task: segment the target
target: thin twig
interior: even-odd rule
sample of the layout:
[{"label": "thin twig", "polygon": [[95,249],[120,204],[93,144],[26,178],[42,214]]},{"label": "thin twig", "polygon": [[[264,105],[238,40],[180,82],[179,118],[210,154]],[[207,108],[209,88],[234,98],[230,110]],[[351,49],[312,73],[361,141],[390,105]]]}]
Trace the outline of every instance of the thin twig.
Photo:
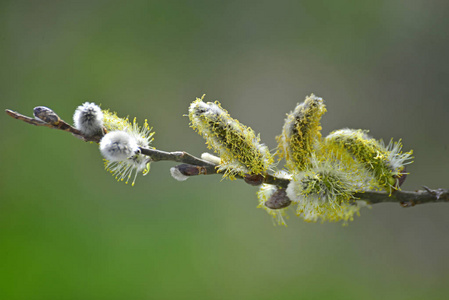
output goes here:
[{"label": "thin twig", "polygon": [[209,167],[215,169],[216,165],[207,161],[203,160],[183,151],[168,152],[155,149],[140,148],[141,153],[150,157],[152,161],[171,161],[180,162],[192,165]]},{"label": "thin twig", "polygon": [[449,202],[449,190],[445,189],[438,189],[434,190],[424,187],[424,190],[412,191],[405,191],[399,190],[394,192],[390,195],[385,192],[380,192],[372,191],[361,193],[357,193],[354,195],[357,199],[366,200],[371,204],[384,203],[399,203],[403,207],[410,207],[414,206],[418,204],[433,203],[442,202]]},{"label": "thin twig", "polygon": [[[438,189],[434,190],[424,187],[424,190],[413,191],[396,191],[391,193],[376,191],[369,191],[362,193],[355,193],[354,198],[367,201],[371,204],[384,203],[398,203],[404,207],[410,207],[418,204],[444,202],[449,202],[449,190],[445,189]],[[184,151],[168,152],[155,149],[151,149],[141,148],[141,153],[150,157],[152,161],[171,161],[184,163],[175,167],[183,174],[187,176],[206,175],[221,174],[225,172],[218,169],[217,165],[194,156]],[[55,123],[47,123],[37,119],[28,117],[6,108],[5,112],[10,116],[14,118],[36,126],[41,126],[66,131],[83,140],[93,142],[99,143],[103,136],[95,136],[91,137],[83,135],[81,132],[62,120]],[[290,180],[281,178],[268,174],[247,174],[243,176],[236,176],[237,178],[244,179],[246,183],[253,185],[259,185],[263,183],[275,185],[282,189],[286,189]]]},{"label": "thin twig", "polygon": [[55,129],[66,131],[71,133],[77,137],[82,139],[85,141],[99,142],[101,140],[101,136],[95,136],[89,137],[84,135],[78,130],[73,127],[65,121],[61,120],[55,124],[47,123],[34,118],[29,117],[8,109],[4,111],[10,116],[14,118],[36,126],[42,126]]}]

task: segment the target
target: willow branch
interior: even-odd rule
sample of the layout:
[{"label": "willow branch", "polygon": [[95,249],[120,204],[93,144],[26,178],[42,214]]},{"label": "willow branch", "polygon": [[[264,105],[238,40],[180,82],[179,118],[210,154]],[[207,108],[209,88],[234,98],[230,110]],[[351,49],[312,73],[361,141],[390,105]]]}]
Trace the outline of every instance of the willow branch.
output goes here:
[{"label": "willow branch", "polygon": [[[396,191],[391,193],[376,191],[370,191],[354,194],[355,199],[368,201],[370,204],[385,203],[398,203],[404,207],[410,207],[419,204],[445,202],[449,202],[449,190],[445,189],[431,189],[424,186],[424,190],[412,191]],[[210,162],[196,157],[186,152],[182,151],[168,152],[155,149],[140,148],[141,154],[149,156],[153,162],[162,161],[169,161],[180,162],[184,164],[175,166],[184,176],[210,175],[223,174],[225,171],[218,169],[216,164]],[[41,126],[69,132],[75,136],[87,142],[94,142],[99,143],[103,136],[86,136],[66,122],[60,119],[51,123],[42,121],[38,119],[29,117],[8,109],[4,111],[11,117],[36,126]],[[251,185],[259,185],[263,183],[275,185],[279,187],[281,191],[286,189],[290,180],[281,178],[268,174],[261,175],[259,174],[246,174],[243,176],[235,176]],[[292,202],[286,202],[283,207],[287,206]]]},{"label": "willow branch", "polygon": [[[169,161],[180,162],[186,164],[204,167],[208,174],[214,173],[216,169],[216,165],[207,161],[203,160],[183,151],[168,152],[155,149],[140,148],[140,153],[150,157],[152,162],[163,161]],[[10,116],[16,119],[32,125],[45,127],[69,132],[81,139],[87,142],[94,142],[99,143],[102,137],[101,135],[93,136],[87,136],[66,122],[58,118],[58,122],[51,123],[45,122],[38,119],[29,117],[8,109],[4,111]]]}]

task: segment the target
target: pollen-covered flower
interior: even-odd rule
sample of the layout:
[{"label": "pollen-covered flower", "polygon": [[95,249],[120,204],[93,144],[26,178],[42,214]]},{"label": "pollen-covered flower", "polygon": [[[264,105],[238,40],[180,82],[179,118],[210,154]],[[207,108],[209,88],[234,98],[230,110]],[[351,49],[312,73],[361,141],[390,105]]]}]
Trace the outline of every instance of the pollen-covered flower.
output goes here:
[{"label": "pollen-covered flower", "polygon": [[320,121],[321,117],[326,111],[326,109],[322,99],[312,94],[307,97],[303,103],[297,105],[295,109],[289,114],[288,114],[284,124],[282,134],[277,137],[278,143],[279,144],[278,155],[285,158],[287,167],[290,171],[299,170],[304,170],[309,166],[311,154],[315,151],[316,144],[321,141],[321,131]]},{"label": "pollen-covered flower", "polygon": [[404,153],[401,151],[402,147],[401,141],[395,142],[391,141],[386,147],[382,141],[378,141],[368,135],[366,130],[341,129],[333,132],[325,138],[325,147],[330,152],[336,153],[345,161],[349,163],[351,162],[361,164],[366,170],[370,172],[375,180],[372,185],[372,189],[381,188],[391,191],[398,189],[403,177],[405,174],[405,165],[411,163],[412,155],[412,151]]},{"label": "pollen-covered flower", "polygon": [[[106,143],[109,139],[107,137],[106,142],[102,141],[111,133],[115,133],[116,137],[113,141],[117,142],[117,144],[112,144],[110,148],[117,158],[120,157],[120,159],[115,159],[113,155],[108,156],[107,146],[105,152],[101,151],[105,158],[105,168],[113,174],[117,180],[123,181],[125,179],[127,184],[134,172],[132,185],[134,185],[138,172],[142,172],[145,176],[149,171],[151,158],[140,153],[139,148],[152,148],[150,145],[153,139],[153,134],[146,119],[142,127],[138,125],[135,118],[132,123],[126,118],[120,118],[114,113],[107,111],[103,111],[104,115],[104,126],[110,133],[104,136],[100,144],[100,150],[102,149],[101,144],[110,145],[111,142]],[[130,152],[134,153],[130,156],[126,156]]]},{"label": "pollen-covered flower", "polygon": [[189,112],[189,118],[191,122],[191,127],[193,128],[206,139],[209,148],[213,148],[215,152],[219,154],[221,162],[219,166],[220,170],[226,171],[225,176],[231,177],[235,174],[242,175],[246,173],[257,174],[264,174],[274,162],[273,158],[266,146],[260,143],[260,139],[251,128],[247,127],[231,117],[226,110],[222,108],[218,102],[204,102],[198,98],[190,105]]},{"label": "pollen-covered flower", "polygon": [[287,191],[287,195],[296,205],[296,214],[306,221],[315,222],[318,220],[327,221],[342,221],[346,222],[353,219],[353,217],[365,203],[360,201],[356,201],[353,197],[353,193],[360,191],[365,179],[351,173],[351,168],[343,165],[331,157],[320,160],[313,154],[310,161],[310,166],[305,170],[294,174],[292,180],[288,186]]},{"label": "pollen-covered flower", "polygon": [[81,131],[85,135],[87,136],[102,135],[103,131],[103,113],[99,106],[94,103],[85,102],[85,103],[77,107],[73,116],[74,124],[75,128]]}]

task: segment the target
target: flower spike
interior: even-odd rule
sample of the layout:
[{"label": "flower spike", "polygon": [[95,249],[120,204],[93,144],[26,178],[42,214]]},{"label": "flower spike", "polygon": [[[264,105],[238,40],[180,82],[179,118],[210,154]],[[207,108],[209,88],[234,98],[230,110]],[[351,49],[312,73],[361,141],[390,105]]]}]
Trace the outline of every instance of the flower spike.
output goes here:
[{"label": "flower spike", "polygon": [[284,124],[282,134],[277,137],[279,146],[278,155],[285,158],[287,163],[287,168],[292,171],[296,170],[300,171],[306,169],[310,163],[310,159],[311,155],[315,150],[316,143],[321,140],[321,129],[320,122],[321,116],[327,111],[322,99],[312,94],[307,97],[303,103],[297,105],[295,109],[289,114],[288,114]]},{"label": "flower spike", "polygon": [[378,141],[368,135],[366,130],[341,129],[333,132],[325,138],[325,148],[340,155],[341,159],[349,162],[351,161],[359,163],[368,171],[369,171],[375,180],[371,189],[375,189],[380,187],[390,192],[397,190],[405,177],[405,165],[411,163],[412,155],[412,151],[401,153],[402,145],[401,141],[395,142],[391,141],[387,147],[382,141]]},{"label": "flower spike", "polygon": [[353,215],[358,213],[359,209],[366,203],[359,201],[355,201],[352,194],[360,190],[360,180],[358,176],[353,176],[343,164],[332,157],[320,159],[312,154],[310,166],[304,171],[296,173],[287,188],[287,195],[293,202],[297,204],[296,212],[298,216],[309,222],[324,221],[342,221],[346,222],[353,219]]},{"label": "flower spike", "polygon": [[219,154],[221,162],[219,166],[219,170],[226,170],[225,176],[230,176],[231,178],[236,174],[242,175],[246,173],[257,174],[264,174],[270,167],[274,160],[267,147],[260,143],[260,139],[251,128],[247,127],[231,117],[226,110],[222,108],[218,102],[204,102],[198,98],[190,105],[189,112],[189,118],[191,122],[191,127],[193,128],[206,139],[209,148],[213,148],[215,152]]},{"label": "flower spike", "polygon": [[[126,184],[134,174],[132,183],[133,187],[138,173],[141,172],[145,175],[149,173],[151,158],[140,153],[139,148],[154,148],[150,146],[153,139],[152,137],[154,133],[148,124],[146,119],[142,127],[137,124],[136,118],[131,122],[126,118],[119,118],[116,114],[107,110],[103,111],[104,117],[104,127],[110,132],[104,136],[100,143],[100,150],[105,158],[105,168],[113,174],[119,182],[126,179]],[[114,133],[116,139],[110,139],[109,134]],[[130,153],[133,153],[129,156],[126,156]]]}]

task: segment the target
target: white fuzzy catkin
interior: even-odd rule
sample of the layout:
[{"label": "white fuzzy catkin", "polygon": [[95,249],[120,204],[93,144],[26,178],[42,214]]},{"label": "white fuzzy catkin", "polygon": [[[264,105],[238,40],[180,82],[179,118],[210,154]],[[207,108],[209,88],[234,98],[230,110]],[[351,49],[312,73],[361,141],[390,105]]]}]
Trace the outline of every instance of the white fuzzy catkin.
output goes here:
[{"label": "white fuzzy catkin", "polygon": [[84,135],[88,136],[101,135],[103,128],[103,113],[99,106],[94,103],[85,102],[85,103],[77,107],[73,117],[75,128],[81,131]]},{"label": "white fuzzy catkin", "polygon": [[181,173],[176,167],[171,167],[170,170],[171,176],[175,179],[179,181],[184,181],[188,179],[190,177]]},{"label": "white fuzzy catkin", "polygon": [[202,159],[209,162],[213,163],[217,165],[221,164],[221,160],[220,157],[218,157],[206,152],[205,152],[201,154],[201,159]]},{"label": "white fuzzy catkin", "polygon": [[108,160],[112,162],[117,161],[123,161],[127,159],[136,154],[139,150],[136,139],[128,133],[124,131],[114,131],[108,133],[101,139],[100,144],[100,150],[102,155]]}]

